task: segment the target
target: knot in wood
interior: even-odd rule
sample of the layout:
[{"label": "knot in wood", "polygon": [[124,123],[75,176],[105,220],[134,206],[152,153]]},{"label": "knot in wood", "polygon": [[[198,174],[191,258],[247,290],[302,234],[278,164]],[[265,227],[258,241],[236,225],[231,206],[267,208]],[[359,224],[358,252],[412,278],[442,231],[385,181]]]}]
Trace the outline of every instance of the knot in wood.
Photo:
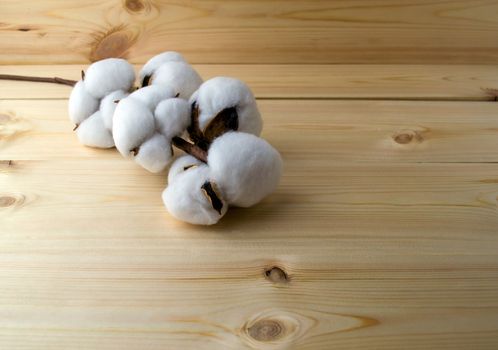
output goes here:
[{"label": "knot in wood", "polygon": [[394,137],[395,142],[399,143],[400,144],[407,144],[411,142],[413,138],[413,136],[412,134],[404,133],[403,134],[399,134]]},{"label": "knot in wood", "polygon": [[9,196],[1,196],[0,199],[0,207],[8,207],[14,205],[16,202],[16,198]]},{"label": "knot in wood", "polygon": [[125,0],[125,8],[132,12],[138,12],[142,11],[145,7],[144,3],[140,0]]},{"label": "knot in wood", "polygon": [[124,57],[129,49],[134,43],[136,39],[132,33],[124,29],[124,27],[116,27],[101,35],[100,34],[94,43],[93,43],[90,55],[90,59],[92,62],[112,57]]},{"label": "knot in wood", "polygon": [[421,133],[419,131],[407,130],[396,134],[393,136],[393,140],[397,143],[402,145],[406,144],[415,143],[420,143],[423,141],[423,137]]},{"label": "knot in wood", "polygon": [[258,341],[262,342],[266,342],[273,341],[282,337],[285,333],[285,328],[283,324],[276,320],[266,319],[255,322],[255,324],[248,328],[248,332],[249,336]]},{"label": "knot in wood", "polygon": [[266,269],[264,273],[267,279],[275,283],[287,283],[289,279],[289,278],[286,272],[280,268],[276,266],[273,266],[272,268]]}]

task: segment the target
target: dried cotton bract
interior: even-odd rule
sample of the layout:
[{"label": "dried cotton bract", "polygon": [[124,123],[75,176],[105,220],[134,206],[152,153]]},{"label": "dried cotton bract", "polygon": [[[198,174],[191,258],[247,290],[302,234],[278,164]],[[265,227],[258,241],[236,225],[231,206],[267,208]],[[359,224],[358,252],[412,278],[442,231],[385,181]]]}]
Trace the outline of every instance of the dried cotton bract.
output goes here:
[{"label": "dried cotton bract", "polygon": [[76,132],[81,143],[88,146],[102,148],[110,148],[114,146],[112,134],[112,117],[114,110],[114,100],[125,97],[132,88],[135,78],[134,68],[126,60],[112,58],[96,62],[89,66],[87,73],[82,75],[82,79],[75,84],[70,96],[68,106],[70,118],[75,125]]}]

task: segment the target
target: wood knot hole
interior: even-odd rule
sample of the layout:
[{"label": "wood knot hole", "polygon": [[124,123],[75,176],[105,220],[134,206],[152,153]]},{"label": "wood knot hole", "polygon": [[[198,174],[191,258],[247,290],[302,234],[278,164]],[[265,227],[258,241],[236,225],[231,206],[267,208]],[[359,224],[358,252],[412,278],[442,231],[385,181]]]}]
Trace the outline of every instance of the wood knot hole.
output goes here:
[{"label": "wood knot hole", "polygon": [[248,328],[248,332],[249,336],[258,341],[263,342],[267,342],[276,340],[280,338],[284,335],[285,331],[284,326],[279,322],[275,320],[267,319],[265,320],[261,320],[255,323],[255,324]]},{"label": "wood knot hole", "polygon": [[289,281],[289,277],[285,271],[280,268],[276,266],[274,266],[270,268],[265,270],[264,273],[267,279],[275,283],[286,283]]}]

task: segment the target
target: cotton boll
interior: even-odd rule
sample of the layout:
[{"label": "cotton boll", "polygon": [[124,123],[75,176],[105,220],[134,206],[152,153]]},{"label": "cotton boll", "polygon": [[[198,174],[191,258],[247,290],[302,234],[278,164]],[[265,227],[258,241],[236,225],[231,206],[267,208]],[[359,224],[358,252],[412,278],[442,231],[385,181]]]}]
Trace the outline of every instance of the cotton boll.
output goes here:
[{"label": "cotton boll", "polygon": [[141,144],[137,154],[134,159],[142,167],[151,172],[156,173],[164,170],[171,160],[172,159],[173,153],[170,142],[163,135],[156,133],[149,139],[142,144]]},{"label": "cotton boll", "polygon": [[152,77],[152,85],[165,85],[171,87],[180,98],[187,99],[197,90],[202,83],[202,79],[199,75],[187,62],[170,61],[162,64],[155,72]]},{"label": "cotton boll", "polygon": [[100,103],[100,109],[99,109],[102,114],[104,125],[107,129],[112,131],[112,127],[113,119],[114,112],[117,106],[117,101],[123,99],[130,94],[122,90],[118,90],[111,93],[102,99]]},{"label": "cotton boll", "polygon": [[151,85],[137,90],[132,93],[130,97],[137,99],[141,101],[147,105],[149,109],[154,110],[159,103],[163,100],[174,97],[175,93],[174,93],[173,89],[168,86],[160,85]]},{"label": "cotton boll", "polygon": [[143,142],[151,137],[155,132],[155,127],[154,116],[146,104],[130,96],[131,95],[119,102],[114,113],[113,122],[113,135],[116,147],[121,154],[126,157],[130,156],[130,152],[140,146]]},{"label": "cotton boll", "polygon": [[123,59],[113,58],[109,58],[94,63],[89,66],[86,72],[84,80],[85,88],[90,94],[96,98],[101,99],[113,91],[120,90],[129,91],[132,87],[135,80],[135,74],[133,66]]},{"label": "cotton boll", "polygon": [[175,136],[181,135],[187,128],[190,122],[190,106],[187,101],[179,98],[169,98],[171,99],[164,100],[160,102],[155,110],[154,114],[156,122],[156,129],[164,135],[170,140]]},{"label": "cotton boll", "polygon": [[102,117],[101,112],[97,111],[84,121],[80,124],[77,130],[77,135],[81,143],[87,146],[93,147],[104,148],[110,148],[114,147],[113,137],[110,131],[104,127],[104,123]]},{"label": "cotton boll", "polygon": [[166,62],[172,61],[176,61],[185,62],[184,57],[180,53],[172,51],[168,51],[157,55],[148,60],[139,73],[139,77],[141,85],[145,86],[149,85],[148,80],[159,67],[161,65]]},{"label": "cotton boll", "polygon": [[228,208],[227,203],[217,193],[216,185],[210,181],[209,173],[209,169],[205,164],[179,174],[174,182],[170,183],[163,193],[162,197],[165,205],[170,214],[178,219],[192,224],[209,225],[217,223],[225,214]]},{"label": "cotton boll", "polygon": [[178,158],[174,161],[170,168],[168,175],[168,184],[172,184],[179,175],[186,171],[191,170],[200,165],[205,165],[203,162],[194,157],[190,155],[186,155]]},{"label": "cotton boll", "polygon": [[81,124],[83,121],[97,111],[99,107],[99,101],[87,92],[83,81],[78,81],[75,85],[71,92],[69,99],[68,106],[69,112],[69,116],[72,122],[77,125]]},{"label": "cotton boll", "polygon": [[238,126],[237,131],[245,132],[259,136],[262,129],[262,120],[254,97],[248,86],[243,82],[235,78],[223,77],[215,77],[203,83],[194,95],[191,97],[190,102],[195,104],[199,109],[199,126],[201,130],[205,130],[213,119],[223,110],[231,107],[235,107],[238,117]]},{"label": "cotton boll", "polygon": [[211,179],[219,185],[222,194],[230,205],[242,207],[249,207],[259,202],[265,197],[276,189],[282,172],[282,161],[279,153],[266,141],[253,135],[239,132],[229,132],[215,139],[209,148],[208,157],[208,164],[211,171]]}]

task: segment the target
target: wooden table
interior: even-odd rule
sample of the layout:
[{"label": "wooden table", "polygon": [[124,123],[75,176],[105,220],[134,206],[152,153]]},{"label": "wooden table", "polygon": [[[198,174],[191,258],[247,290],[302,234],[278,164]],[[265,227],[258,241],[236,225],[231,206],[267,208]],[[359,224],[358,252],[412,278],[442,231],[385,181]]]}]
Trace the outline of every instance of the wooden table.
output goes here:
[{"label": "wooden table", "polygon": [[152,175],[112,150],[98,150],[80,146],[67,116],[68,86],[0,81],[0,350],[219,350],[230,349],[355,350],[498,349],[498,97],[498,0],[88,0],[1,0],[0,5],[0,73],[76,78],[89,62],[108,57],[123,57],[138,65],[163,50],[179,50],[206,79],[220,74],[242,78],[253,88],[265,121],[263,136],[282,152],[286,168],[278,191],[251,209],[232,209],[215,227],[196,227],[176,221],[164,209],[160,196],[167,183],[166,173]]},{"label": "wooden table", "polygon": [[[494,349],[498,348],[498,103],[481,89],[497,87],[497,66],[337,65],[195,65],[205,79],[220,74],[238,76],[252,85],[265,120],[264,137],[280,150],[285,161],[285,173],[278,191],[252,209],[234,209],[215,227],[199,227],[177,222],[165,210],[159,197],[167,182],[165,173],[152,175],[112,150],[96,150],[79,145],[66,113],[68,86],[0,81],[0,349],[332,349]],[[76,78],[83,65],[1,66],[0,73],[22,74]]]}]

